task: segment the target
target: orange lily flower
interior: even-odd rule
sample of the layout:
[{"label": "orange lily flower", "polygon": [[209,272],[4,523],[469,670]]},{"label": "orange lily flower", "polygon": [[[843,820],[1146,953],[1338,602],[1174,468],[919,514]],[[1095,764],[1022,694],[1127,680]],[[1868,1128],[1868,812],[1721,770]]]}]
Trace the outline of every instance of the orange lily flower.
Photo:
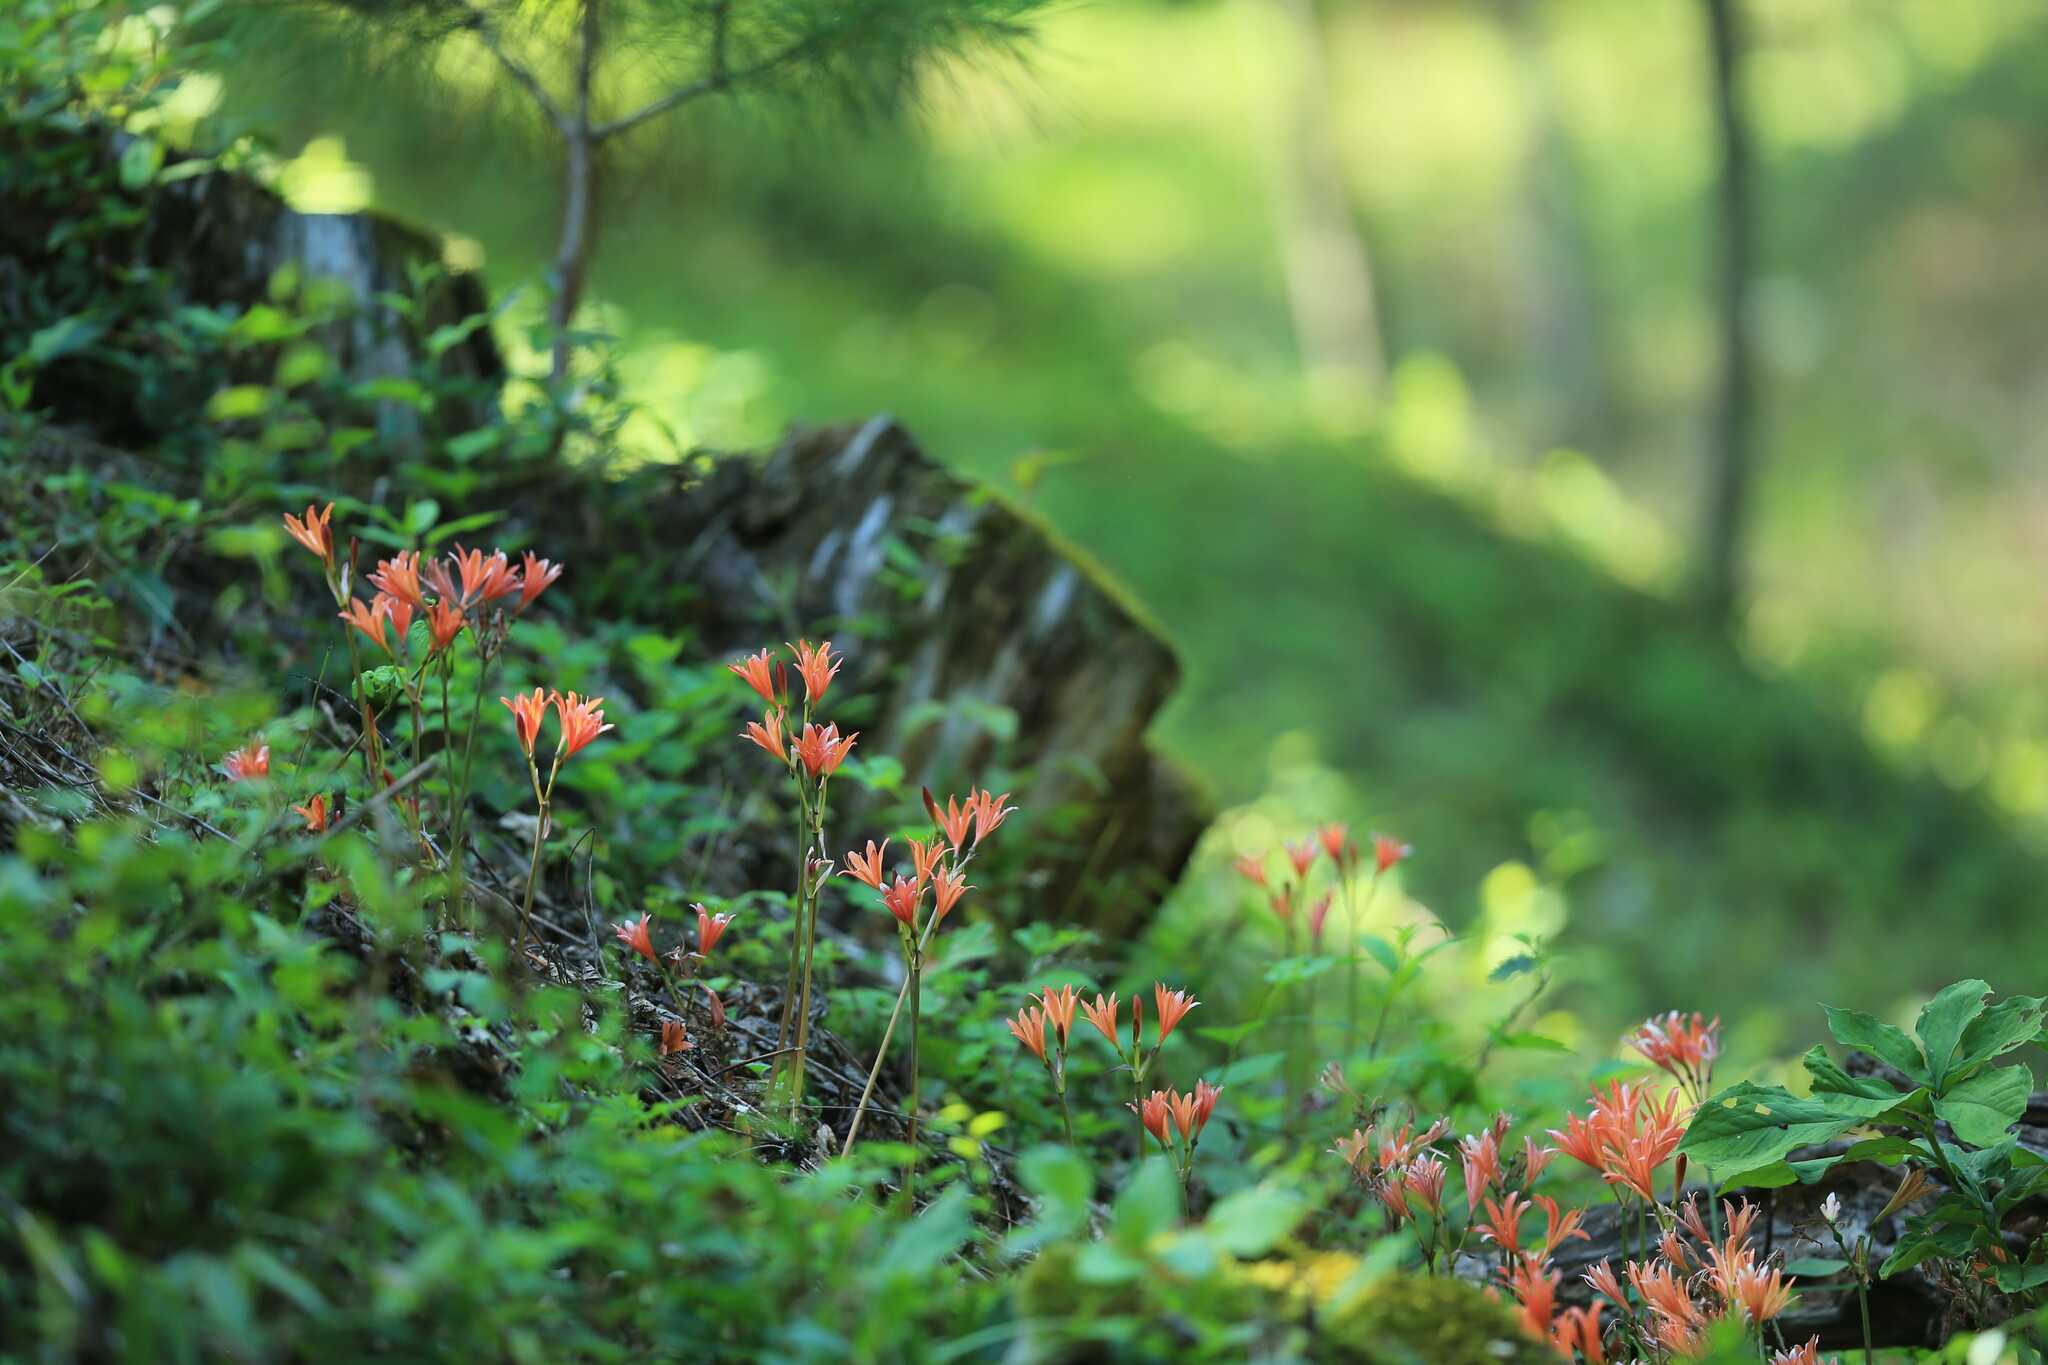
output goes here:
[{"label": "orange lily flower", "polygon": [[1709,1023],[1698,1012],[1687,1018],[1675,1010],[1664,1015],[1649,1019],[1623,1041],[1656,1066],[1691,1086],[1697,1093],[1694,1098],[1704,1098],[1704,1091],[1710,1087],[1713,1064],[1720,1050],[1719,1034],[1721,1022],[1718,1016]]},{"label": "orange lily flower", "polygon": [[1325,923],[1333,902],[1333,894],[1327,892],[1310,907],[1308,919],[1313,942],[1319,947]]},{"label": "orange lily flower", "polygon": [[935,840],[930,843],[913,839],[909,841],[912,852],[914,876],[921,881],[930,881],[946,848]]},{"label": "orange lily flower", "polygon": [[330,522],[334,504],[330,502],[325,508],[317,511],[310,503],[302,519],[291,514],[284,514],[283,521],[288,533],[303,546],[320,558],[330,574],[335,569],[334,548]]},{"label": "orange lily flower", "polygon": [[907,927],[915,929],[918,909],[922,900],[923,886],[916,881],[898,874],[893,882],[882,892],[884,905]]},{"label": "orange lily flower", "polygon": [[1530,1262],[1521,1262],[1502,1277],[1520,1304],[1516,1316],[1527,1333],[1540,1339],[1549,1335],[1555,1316],[1555,1294],[1559,1277],[1555,1270],[1545,1274]]},{"label": "orange lily flower", "polygon": [[1548,1259],[1564,1241],[1572,1237],[1590,1241],[1590,1235],[1581,1226],[1585,1215],[1581,1208],[1562,1213],[1556,1200],[1546,1195],[1538,1195],[1533,1198],[1536,1205],[1544,1211],[1546,1219],[1543,1256]]},{"label": "orange lily flower", "polygon": [[348,624],[361,632],[380,648],[388,653],[392,650],[385,631],[386,614],[382,605],[390,599],[380,597],[367,604],[358,598],[351,597],[346,606],[338,615]]},{"label": "orange lily flower", "polygon": [[1779,1351],[1772,1355],[1769,1365],[1822,1365],[1817,1336],[1800,1346]]},{"label": "orange lily flower", "polygon": [[823,698],[842,661],[833,659],[833,647],[828,640],[813,648],[806,639],[789,646],[796,655],[798,671],[804,681],[807,702],[814,705]]},{"label": "orange lily flower", "polygon": [[658,965],[659,961],[651,941],[651,914],[644,913],[637,922],[623,922],[614,925],[617,938],[635,951]]},{"label": "orange lily flower", "polygon": [[466,619],[464,611],[459,604],[452,600],[443,597],[428,611],[427,620],[431,642],[431,653],[437,655],[447,650],[459,636]]},{"label": "orange lily flower", "polygon": [[858,737],[858,733],[841,738],[838,734],[836,725],[828,725],[821,729],[813,724],[806,724],[796,743],[796,755],[813,778],[832,775],[845,759]]},{"label": "orange lily flower", "polygon": [[1141,1108],[1138,1104],[1127,1103],[1127,1107],[1140,1116],[1143,1127],[1164,1148],[1171,1145],[1168,1127],[1170,1116],[1170,1101],[1167,1092],[1156,1090],[1145,1099]]},{"label": "orange lily flower", "polygon": [[1588,1365],[1607,1365],[1599,1320],[1604,1305],[1596,1301],[1588,1307],[1569,1308],[1560,1313],[1553,1331],[1553,1346],[1567,1363],[1571,1361],[1575,1352],[1582,1355]]},{"label": "orange lily flower", "polygon": [[1170,991],[1161,983],[1155,983],[1155,998],[1158,1015],[1158,1042],[1162,1045],[1170,1033],[1187,1012],[1200,1003],[1192,998],[1191,993],[1186,991]]},{"label": "orange lily flower", "polygon": [[1318,846],[1312,839],[1304,838],[1298,842],[1283,840],[1283,848],[1299,879],[1305,879],[1320,851]]},{"label": "orange lily flower", "polygon": [[974,831],[974,842],[977,846],[983,838],[992,833],[1015,808],[1006,806],[1010,793],[995,796],[985,790],[970,793],[969,805],[973,813]]},{"label": "orange lily flower", "polygon": [[369,576],[369,581],[381,591],[424,612],[428,606],[419,581],[419,554],[413,551],[401,551],[389,559],[380,561],[376,569]]},{"label": "orange lily flower", "polygon": [[685,1050],[691,1050],[694,1046],[688,1039],[685,1026],[680,1020],[663,1020],[658,1054],[664,1057]]},{"label": "orange lily flower", "polygon": [[1268,878],[1265,866],[1265,854],[1244,854],[1233,861],[1233,867],[1241,877],[1255,886],[1265,889],[1268,885]]},{"label": "orange lily flower", "polygon": [[779,707],[766,714],[763,722],[750,722],[741,736],[750,740],[783,762],[788,763],[787,738],[783,727],[784,713]]},{"label": "orange lily flower", "polygon": [[1121,1054],[1121,1043],[1118,1034],[1118,998],[1116,992],[1111,992],[1106,999],[1099,992],[1092,1004],[1083,1004],[1080,1009],[1088,1020]]},{"label": "orange lily flower", "polygon": [[1618,1305],[1626,1307],[1628,1300],[1609,1261],[1603,1260],[1599,1265],[1584,1273],[1583,1277],[1589,1286]]},{"label": "orange lily flower", "polygon": [[942,813],[929,789],[925,787],[923,794],[926,807],[935,824],[945,835],[949,844],[956,849],[962,848],[975,813],[975,803],[971,794],[964,810],[957,799],[949,796],[946,810]]},{"label": "orange lily flower", "polygon": [[268,745],[253,742],[227,755],[223,763],[227,775],[231,780],[246,781],[269,777],[270,750]]},{"label": "orange lily flower", "polygon": [[1284,923],[1291,922],[1293,911],[1293,887],[1289,885],[1280,888],[1269,896],[1269,904],[1276,917]]},{"label": "orange lily flower", "polygon": [[878,891],[882,890],[883,879],[886,874],[884,862],[888,840],[884,839],[879,848],[873,840],[868,841],[865,855],[850,850],[846,856],[847,867],[839,874],[850,876]]},{"label": "orange lily flower", "polygon": [[1501,1162],[1497,1139],[1490,1131],[1481,1135],[1465,1137],[1460,1144],[1464,1181],[1468,1197],[1468,1213],[1476,1208],[1487,1191],[1498,1187],[1501,1174]]},{"label": "orange lily flower", "polygon": [[325,794],[316,794],[307,804],[292,807],[293,812],[305,818],[309,832],[324,833],[328,828],[330,821],[330,811]]},{"label": "orange lily flower", "polygon": [[1347,826],[1340,822],[1331,822],[1318,828],[1315,833],[1327,857],[1341,872],[1350,863],[1356,862],[1357,847],[1349,838]]},{"label": "orange lily flower", "polygon": [[1212,1115],[1218,1098],[1223,1088],[1209,1083],[1205,1080],[1198,1080],[1193,1094],[1194,1104],[1194,1114],[1196,1123],[1194,1135],[1198,1137]]},{"label": "orange lily flower", "polygon": [[487,557],[479,550],[465,550],[458,544],[450,558],[461,578],[461,597],[464,605],[490,601],[521,591],[519,577],[502,550],[495,550]]},{"label": "orange lily flower", "polygon": [[1541,1175],[1558,1153],[1556,1148],[1539,1146],[1533,1137],[1525,1137],[1524,1184],[1532,1184]]},{"label": "orange lily flower", "polygon": [[692,906],[697,911],[699,930],[698,955],[708,958],[720,937],[735,917],[735,913],[712,913],[700,903]]},{"label": "orange lily flower", "polygon": [[414,615],[413,603],[381,591],[373,603],[373,609],[379,610],[392,625],[395,637],[394,653],[403,654],[406,649],[409,631]]},{"label": "orange lily flower", "polygon": [[564,757],[575,754],[602,733],[615,727],[603,722],[602,697],[582,699],[574,692],[555,692],[548,699],[556,709],[563,733],[557,754]]},{"label": "orange lily flower", "polygon": [[1038,998],[1055,1030],[1060,1045],[1064,1047],[1068,1040],[1079,1000],[1077,987],[1069,984],[1064,986],[1044,990]]},{"label": "orange lily flower", "polygon": [[500,697],[501,702],[514,713],[516,737],[527,755],[531,760],[549,701],[542,690],[537,687],[529,694],[521,694],[516,697]]},{"label": "orange lily flower", "polygon": [[1413,853],[1413,847],[1382,833],[1376,832],[1372,835],[1375,854],[1377,873],[1383,874]]},{"label": "orange lily flower", "polygon": [[523,570],[520,575],[521,597],[517,610],[522,612],[547,588],[560,577],[563,567],[537,555],[531,551],[526,551],[523,558]]},{"label": "orange lily flower", "polygon": [[758,653],[727,664],[728,670],[745,680],[771,707],[779,704],[771,675],[771,662],[774,656],[771,650],[763,649]]},{"label": "orange lily flower", "polygon": [[964,872],[950,869],[941,869],[932,878],[936,916],[942,919],[958,901],[965,891],[974,888],[964,882]]},{"label": "orange lily flower", "polygon": [[1517,1256],[1521,1253],[1520,1222],[1531,1206],[1520,1195],[1511,1193],[1502,1201],[1497,1202],[1490,1198],[1483,1201],[1488,1217],[1487,1221],[1474,1223],[1482,1238],[1495,1243],[1509,1256]]},{"label": "orange lily flower", "polygon": [[1375,1129],[1370,1127],[1362,1130],[1356,1129],[1349,1138],[1340,1138],[1330,1152],[1339,1156],[1359,1174],[1365,1174],[1368,1168],[1360,1163],[1369,1162]]},{"label": "orange lily flower", "polygon": [[1031,1007],[1021,1011],[1015,1019],[1005,1020],[1006,1025],[1015,1037],[1034,1053],[1041,1062],[1049,1065],[1045,1036],[1046,1017],[1040,1007]]},{"label": "orange lily flower", "polygon": [[1407,1168],[1403,1181],[1409,1194],[1434,1217],[1440,1219],[1443,1215],[1443,1195],[1447,1173],[1447,1164],[1433,1154],[1420,1157]]}]

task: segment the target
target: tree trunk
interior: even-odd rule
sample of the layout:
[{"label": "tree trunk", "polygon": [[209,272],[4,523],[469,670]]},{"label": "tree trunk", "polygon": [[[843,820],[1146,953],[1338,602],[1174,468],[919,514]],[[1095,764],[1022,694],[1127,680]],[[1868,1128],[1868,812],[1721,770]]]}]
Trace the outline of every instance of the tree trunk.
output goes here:
[{"label": "tree trunk", "polygon": [[552,270],[555,292],[549,312],[553,334],[552,379],[558,386],[567,376],[574,350],[568,335],[583,293],[594,236],[594,192],[596,141],[593,135],[592,88],[600,31],[599,0],[586,0],[581,10],[577,98],[570,124],[562,130],[565,143],[565,184],[563,225]]},{"label": "tree trunk", "polygon": [[1368,408],[1376,402],[1385,381],[1386,363],[1371,259],[1353,213],[1335,140],[1326,59],[1326,38],[1311,0],[1272,0],[1283,17],[1295,51],[1291,85],[1274,139],[1272,209],[1301,363],[1314,389]]},{"label": "tree trunk", "polygon": [[1751,146],[1739,99],[1741,36],[1737,0],[1703,0],[1710,30],[1713,97],[1721,160],[1717,195],[1718,261],[1716,304],[1721,337],[1720,371],[1709,431],[1710,475],[1702,549],[1700,590],[1704,606],[1716,616],[1727,616],[1742,591],[1740,561],[1754,457],[1752,358],[1745,303],[1753,250]]}]

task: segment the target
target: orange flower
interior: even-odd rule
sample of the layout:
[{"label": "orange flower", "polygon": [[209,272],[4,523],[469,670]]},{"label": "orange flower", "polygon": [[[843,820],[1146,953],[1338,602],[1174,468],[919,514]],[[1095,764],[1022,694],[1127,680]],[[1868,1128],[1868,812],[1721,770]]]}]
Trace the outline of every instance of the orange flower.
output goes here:
[{"label": "orange flower", "polygon": [[1510,1193],[1503,1201],[1497,1202],[1490,1198],[1483,1201],[1488,1217],[1487,1221],[1474,1223],[1482,1238],[1498,1245],[1511,1257],[1521,1253],[1520,1222],[1531,1206],[1520,1195]]},{"label": "orange flower", "polygon": [[797,667],[805,686],[807,703],[814,705],[823,698],[842,661],[833,659],[833,648],[829,641],[813,648],[806,639],[789,646],[797,656]]},{"label": "orange flower", "polygon": [[1264,853],[1242,855],[1233,861],[1233,867],[1245,880],[1258,887],[1265,888],[1268,884]]},{"label": "orange flower", "polygon": [[413,603],[381,591],[373,603],[373,608],[380,610],[393,627],[395,638],[395,653],[403,653],[406,649],[409,630],[413,620],[414,610]]},{"label": "orange flower", "polygon": [[614,925],[618,940],[627,944],[630,948],[658,965],[659,961],[651,941],[651,914],[644,913],[637,922],[622,922]]},{"label": "orange flower", "polygon": [[444,598],[436,603],[428,612],[427,620],[431,641],[431,653],[437,655],[448,649],[460,635],[466,618],[463,610],[456,602]]},{"label": "orange flower", "polygon": [[914,876],[920,881],[929,881],[946,849],[936,841],[929,843],[913,839],[909,841],[912,852]]},{"label": "orange flower", "polygon": [[1118,998],[1115,992],[1111,992],[1106,1000],[1099,992],[1092,1004],[1082,1004],[1082,1012],[1091,1024],[1121,1053],[1121,1044],[1118,1034]]},{"label": "orange flower", "polygon": [[1376,861],[1376,872],[1382,874],[1412,854],[1413,846],[1402,843],[1383,833],[1376,832],[1372,835]]},{"label": "orange flower", "polygon": [[858,733],[841,738],[838,734],[836,725],[828,725],[821,729],[813,724],[806,724],[795,745],[798,758],[813,778],[832,775],[844,760],[858,737]]},{"label": "orange flower", "polygon": [[402,551],[390,559],[382,560],[369,576],[369,581],[384,593],[422,611],[429,607],[419,583],[419,556],[417,552]]},{"label": "orange flower", "polygon": [[316,511],[310,503],[302,519],[291,514],[284,514],[283,521],[288,533],[303,546],[320,558],[330,574],[335,566],[333,541],[330,522],[334,504],[330,502],[325,509]]},{"label": "orange flower", "polygon": [[1555,1316],[1555,1295],[1559,1277],[1555,1270],[1545,1274],[1530,1262],[1522,1262],[1506,1272],[1503,1278],[1520,1305],[1516,1315],[1524,1330],[1530,1335],[1540,1339],[1549,1335]]},{"label": "orange flower", "polygon": [[1697,1343],[1705,1323],[1705,1315],[1693,1299],[1680,1273],[1669,1265],[1631,1262],[1627,1267],[1628,1279],[1656,1318],[1657,1334],[1667,1347],[1675,1351],[1688,1351]]},{"label": "orange flower", "polygon": [[386,615],[382,605],[390,599],[380,597],[367,604],[357,598],[351,597],[339,616],[348,624],[361,632],[380,648],[390,652],[392,648],[388,640],[385,627]]},{"label": "orange flower", "polygon": [[1552,1344],[1564,1361],[1571,1362],[1575,1352],[1583,1355],[1586,1365],[1606,1365],[1599,1320],[1604,1305],[1596,1301],[1588,1307],[1568,1308],[1559,1314],[1553,1331]]},{"label": "orange flower", "polygon": [[561,565],[554,564],[528,550],[523,557],[523,571],[520,575],[521,598],[517,610],[523,612],[547,588],[560,577],[563,570]]},{"label": "orange flower", "polygon": [[865,855],[850,850],[846,856],[846,868],[839,874],[850,876],[878,891],[882,890],[882,884],[885,873],[884,862],[888,840],[884,839],[879,848],[873,840],[868,841]]},{"label": "orange flower", "polygon": [[727,665],[728,670],[745,680],[771,706],[777,706],[778,700],[771,676],[772,650],[763,649],[757,654],[744,657]]},{"label": "orange flower", "polygon": [[788,762],[787,739],[783,726],[785,712],[780,708],[776,708],[765,715],[763,722],[750,722],[741,736],[750,740],[783,762]]},{"label": "orange flower", "polygon": [[1068,1040],[1079,1000],[1077,987],[1069,983],[1065,986],[1045,989],[1038,998],[1055,1030],[1060,1045],[1064,1047]]},{"label": "orange flower", "polygon": [[1350,863],[1356,862],[1358,848],[1349,838],[1347,826],[1340,822],[1332,822],[1317,828],[1316,835],[1327,857],[1341,872]]},{"label": "orange flower", "polygon": [[1289,884],[1270,894],[1269,904],[1276,917],[1284,923],[1290,922],[1293,914],[1293,887]]},{"label": "orange flower", "polygon": [[1127,1103],[1127,1107],[1140,1116],[1143,1127],[1163,1148],[1171,1146],[1168,1128],[1170,1113],[1170,1100],[1167,1092],[1156,1090],[1144,1100],[1142,1108],[1137,1104]]},{"label": "orange flower", "polygon": [[1623,1041],[1637,1050],[1645,1059],[1701,1092],[1694,1098],[1704,1098],[1704,1091],[1710,1087],[1713,1065],[1720,1049],[1719,1033],[1721,1022],[1718,1016],[1708,1023],[1696,1012],[1688,1019],[1675,1010],[1664,1015],[1649,1019]]},{"label": "orange flower", "polygon": [[1310,907],[1308,918],[1313,942],[1319,946],[1325,923],[1333,902],[1333,895],[1327,892]]},{"label": "orange flower", "polygon": [[537,687],[529,694],[520,694],[515,698],[501,697],[501,702],[513,712],[517,738],[528,757],[532,758],[542,722],[549,702],[541,689]]},{"label": "orange flower", "polygon": [[699,928],[698,955],[708,958],[722,934],[736,916],[732,913],[711,913],[701,904],[695,904]]},{"label": "orange flower", "polygon": [[1215,1086],[1204,1080],[1198,1080],[1193,1094],[1195,1123],[1194,1134],[1198,1137],[1212,1115],[1218,1098],[1224,1087]]},{"label": "orange flower", "polygon": [[964,882],[964,872],[948,869],[942,869],[935,873],[932,882],[934,890],[935,914],[941,920],[958,901],[965,891],[973,888]]},{"label": "orange flower", "polygon": [[898,874],[893,881],[882,893],[884,905],[907,927],[915,929],[918,910],[922,899],[923,887],[919,882]]},{"label": "orange flower", "polygon": [[1475,1210],[1486,1192],[1498,1186],[1501,1174],[1501,1162],[1498,1142],[1492,1131],[1467,1137],[1460,1142],[1464,1181],[1468,1198],[1468,1212]]},{"label": "orange flower", "polygon": [[1409,1194],[1436,1219],[1443,1216],[1443,1195],[1448,1166],[1440,1159],[1432,1154],[1422,1156],[1408,1166],[1403,1177],[1403,1182]]},{"label": "orange flower", "polygon": [[465,550],[458,544],[450,558],[461,579],[461,601],[466,606],[479,602],[487,602],[522,590],[519,577],[502,550],[494,550],[488,558],[479,550]]},{"label": "orange flower", "polygon": [[1363,1130],[1355,1129],[1351,1137],[1338,1139],[1336,1145],[1328,1151],[1339,1156],[1360,1175],[1367,1174],[1367,1166],[1360,1164],[1364,1161],[1369,1161],[1375,1128],[1369,1127]]},{"label": "orange flower", "polygon": [[685,1050],[691,1050],[694,1045],[689,1041],[684,1024],[676,1020],[663,1020],[658,1054],[664,1057]]},{"label": "orange flower", "polygon": [[927,810],[936,825],[945,835],[949,844],[956,849],[962,848],[975,813],[975,803],[971,794],[964,810],[957,799],[949,796],[947,806],[943,814],[928,788],[923,788],[923,796]]},{"label": "orange flower", "polygon": [[1557,1154],[1557,1148],[1540,1147],[1533,1137],[1525,1137],[1524,1184],[1533,1184],[1540,1176]]},{"label": "orange flower", "polygon": [[603,721],[602,698],[581,699],[575,692],[550,694],[549,701],[555,708],[562,728],[562,736],[558,749],[558,757],[565,757],[575,754],[602,733],[615,727]]},{"label": "orange flower", "polygon": [[316,794],[307,804],[292,807],[293,812],[305,818],[309,832],[321,833],[327,831],[330,821],[330,812],[326,796],[322,794]]},{"label": "orange flower", "polygon": [[439,600],[461,607],[461,594],[446,564],[438,559],[421,562],[420,575]]},{"label": "orange flower", "polygon": [[1283,840],[1283,848],[1293,868],[1298,879],[1305,879],[1320,851],[1315,841],[1309,837],[1298,841]]},{"label": "orange flower", "polygon": [[1817,1336],[1800,1346],[1779,1351],[1772,1355],[1769,1365],[1822,1365]]},{"label": "orange flower", "polygon": [[969,806],[973,815],[975,845],[994,831],[1015,808],[1004,806],[1010,794],[995,796],[984,790],[970,793]]},{"label": "orange flower", "polygon": [[1589,1286],[1618,1305],[1626,1307],[1628,1300],[1609,1262],[1604,1259],[1598,1266],[1586,1272],[1583,1277]]},{"label": "orange flower", "polygon": [[1568,1212],[1561,1212],[1557,1201],[1549,1196],[1538,1195],[1533,1198],[1536,1205],[1544,1210],[1546,1221],[1543,1256],[1548,1259],[1564,1241],[1572,1237],[1590,1241],[1590,1235],[1580,1227],[1585,1215],[1583,1209],[1573,1209]]},{"label": "orange flower", "polygon": [[223,762],[227,777],[237,781],[246,781],[269,777],[270,750],[268,745],[251,741],[248,745],[227,755]]},{"label": "orange flower", "polygon": [[1155,998],[1158,1015],[1158,1041],[1161,1046],[1170,1033],[1187,1012],[1200,1003],[1186,991],[1170,991],[1161,983],[1155,983]]},{"label": "orange flower", "polygon": [[1049,1065],[1045,1037],[1046,1016],[1040,1007],[1031,1007],[1021,1011],[1016,1018],[1004,1021],[1014,1036],[1035,1054],[1042,1062]]}]

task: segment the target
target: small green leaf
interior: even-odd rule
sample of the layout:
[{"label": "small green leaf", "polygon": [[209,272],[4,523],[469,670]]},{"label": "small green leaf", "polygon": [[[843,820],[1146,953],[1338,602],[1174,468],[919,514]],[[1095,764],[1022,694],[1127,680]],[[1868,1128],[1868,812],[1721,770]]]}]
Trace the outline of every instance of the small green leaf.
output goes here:
[{"label": "small green leaf", "polygon": [[1495,967],[1488,975],[1489,982],[1497,983],[1506,981],[1535,969],[1540,965],[1539,959],[1529,954],[1518,954],[1507,959]]},{"label": "small green leaf", "polygon": [[1812,1079],[1812,1096],[1836,1112],[1872,1117],[1898,1106],[1909,1098],[1888,1082],[1874,1077],[1852,1077],[1831,1059],[1821,1045],[1815,1045],[1801,1060]]},{"label": "small green leaf", "polygon": [[207,405],[207,416],[213,421],[227,421],[259,417],[270,409],[271,393],[267,388],[257,385],[241,385],[228,388],[212,396]]},{"label": "small green leaf", "polygon": [[1842,1272],[1849,1267],[1845,1260],[1815,1257],[1789,1261],[1782,1267],[1786,1274],[1802,1278],[1826,1278]]},{"label": "small green leaf", "polygon": [[1824,1005],[1831,1033],[1838,1042],[1876,1057],[1922,1085],[1929,1082],[1928,1069],[1917,1045],[1902,1029],[1881,1022],[1863,1012],[1838,1009]]},{"label": "small green leaf", "polygon": [[154,179],[164,160],[164,146],[148,138],[137,138],[124,148],[119,158],[118,175],[123,188],[133,193],[146,188]]},{"label": "small green leaf", "polygon": [[2039,1032],[2048,998],[2015,996],[2007,999],[1984,1011],[1965,1028],[1950,1073],[1958,1078],[1985,1062],[2027,1043]]},{"label": "small green leaf", "polygon": [[1991,992],[1987,982],[1973,979],[1953,984],[1939,993],[1922,1008],[1915,1027],[1929,1068],[1928,1082],[1938,1095],[1943,1092],[1953,1070],[1957,1050],[1966,1029],[1983,1011],[1983,1002]]},{"label": "small green leaf", "polygon": [[1568,1053],[1573,1050],[1563,1042],[1531,1032],[1517,1032],[1501,1035],[1495,1044],[1502,1049]]},{"label": "small green leaf", "polygon": [[1995,1267],[1995,1275],[1999,1288],[2006,1293],[2021,1293],[2048,1283],[2048,1264],[2003,1264]]},{"label": "small green leaf", "polygon": [[1989,1148],[2001,1142],[2025,1111],[2032,1088],[2032,1078],[2026,1067],[2017,1065],[1980,1072],[1958,1083],[1934,1101],[1934,1115],[1950,1123],[1959,1141],[1974,1147]]},{"label": "small green leaf", "polygon": [[1128,1180],[1115,1203],[1114,1235],[1117,1241],[1128,1246],[1141,1247],[1157,1234],[1170,1230],[1178,1220],[1181,1207],[1181,1191],[1171,1166],[1163,1158],[1151,1157],[1144,1162],[1135,1176]]},{"label": "small green leaf", "polygon": [[1966,1226],[1944,1226],[1931,1234],[1923,1231],[1909,1231],[1902,1237],[1892,1253],[1880,1267],[1879,1273],[1882,1279],[1936,1257],[1958,1257],[1971,1250],[1975,1241],[1974,1230]]},{"label": "small green leaf", "polygon": [[1251,1080],[1274,1071],[1287,1056],[1283,1051],[1240,1058],[1209,1074],[1212,1084],[1223,1085]]}]

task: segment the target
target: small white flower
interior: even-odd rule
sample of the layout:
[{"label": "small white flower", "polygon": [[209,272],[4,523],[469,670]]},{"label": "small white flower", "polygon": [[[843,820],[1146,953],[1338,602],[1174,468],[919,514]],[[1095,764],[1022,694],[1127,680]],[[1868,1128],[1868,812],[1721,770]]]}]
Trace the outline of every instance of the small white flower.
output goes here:
[{"label": "small white flower", "polygon": [[1830,1192],[1821,1205],[1821,1213],[1824,1219],[1831,1225],[1837,1223],[1841,1212],[1841,1202],[1838,1195]]}]

